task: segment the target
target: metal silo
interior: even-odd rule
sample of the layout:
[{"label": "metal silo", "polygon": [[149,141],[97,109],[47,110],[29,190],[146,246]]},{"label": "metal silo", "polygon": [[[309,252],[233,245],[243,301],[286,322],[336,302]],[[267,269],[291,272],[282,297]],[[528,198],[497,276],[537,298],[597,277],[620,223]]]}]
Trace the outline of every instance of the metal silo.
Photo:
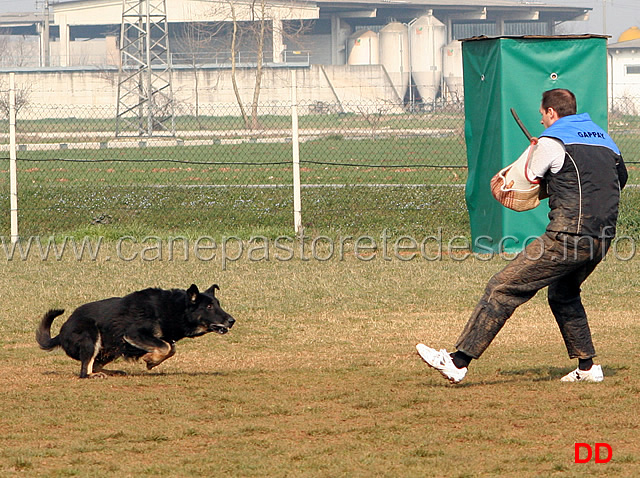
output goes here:
[{"label": "metal silo", "polygon": [[410,72],[409,63],[408,30],[406,25],[398,22],[393,22],[388,24],[380,30],[379,34],[380,62],[385,68],[398,95],[402,101],[408,88]]},{"label": "metal silo", "polygon": [[463,84],[463,70],[462,47],[462,42],[455,40],[445,46],[443,57],[443,74],[445,83],[447,87],[450,100],[460,100],[464,97]]},{"label": "metal silo", "polygon": [[349,39],[348,48],[348,59],[347,63],[350,65],[370,65],[379,64],[379,44],[378,35],[374,32],[370,30],[355,32]]},{"label": "metal silo", "polygon": [[409,36],[411,44],[411,72],[414,82],[423,101],[430,101],[435,98],[439,90],[442,77],[442,49],[446,41],[445,25],[437,19],[430,13],[421,17],[409,24]]}]

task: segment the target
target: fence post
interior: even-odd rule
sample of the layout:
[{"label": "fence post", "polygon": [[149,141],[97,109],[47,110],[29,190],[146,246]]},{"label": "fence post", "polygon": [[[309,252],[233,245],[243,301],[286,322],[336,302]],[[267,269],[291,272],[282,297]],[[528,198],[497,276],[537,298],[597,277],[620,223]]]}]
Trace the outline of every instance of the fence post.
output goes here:
[{"label": "fence post", "polygon": [[9,125],[10,145],[9,149],[10,155],[10,211],[11,233],[11,243],[17,242],[19,238],[18,231],[18,204],[17,181],[16,146],[16,110],[15,73],[9,73]]},{"label": "fence post", "polygon": [[294,216],[294,230],[296,234],[302,234],[301,204],[301,193],[300,170],[299,145],[298,111],[297,104],[297,70],[292,68],[291,73],[292,78],[291,85],[291,104],[292,138],[293,172]]}]

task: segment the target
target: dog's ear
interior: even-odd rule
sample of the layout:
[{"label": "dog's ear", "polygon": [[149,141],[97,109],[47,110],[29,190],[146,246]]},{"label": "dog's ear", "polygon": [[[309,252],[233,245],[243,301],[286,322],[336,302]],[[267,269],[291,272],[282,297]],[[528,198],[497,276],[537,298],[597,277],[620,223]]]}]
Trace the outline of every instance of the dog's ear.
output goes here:
[{"label": "dog's ear", "polygon": [[187,292],[187,296],[191,303],[195,303],[199,294],[199,290],[195,284],[192,284],[186,292]]},{"label": "dog's ear", "polygon": [[220,288],[217,284],[213,284],[212,286],[205,291],[205,294],[209,294],[215,297],[215,290],[220,290]]}]

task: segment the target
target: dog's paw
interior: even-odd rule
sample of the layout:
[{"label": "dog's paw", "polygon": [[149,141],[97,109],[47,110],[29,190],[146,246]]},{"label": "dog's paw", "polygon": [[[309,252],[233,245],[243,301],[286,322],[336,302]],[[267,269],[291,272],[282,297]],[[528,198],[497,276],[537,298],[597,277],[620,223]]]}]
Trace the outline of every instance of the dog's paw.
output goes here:
[{"label": "dog's paw", "polygon": [[127,372],[120,370],[112,370],[102,369],[104,370],[100,371],[108,376],[120,376],[120,377],[129,375],[127,373]]},{"label": "dog's paw", "polygon": [[86,378],[94,379],[94,378],[98,379],[102,379],[107,378],[107,374],[103,372],[96,372],[88,375]]}]

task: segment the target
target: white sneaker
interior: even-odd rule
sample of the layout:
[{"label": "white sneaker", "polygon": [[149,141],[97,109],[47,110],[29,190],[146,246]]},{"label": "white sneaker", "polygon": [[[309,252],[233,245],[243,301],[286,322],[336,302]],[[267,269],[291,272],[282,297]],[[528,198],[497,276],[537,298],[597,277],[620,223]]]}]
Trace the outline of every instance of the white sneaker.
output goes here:
[{"label": "white sneaker", "polygon": [[449,354],[444,348],[439,351],[420,343],[416,345],[416,349],[423,360],[431,367],[437,370],[447,379],[452,383],[459,383],[465,376],[467,372],[467,367],[461,368],[457,368],[453,362]]},{"label": "white sneaker", "polygon": [[573,371],[561,378],[561,381],[566,382],[602,382],[604,378],[601,365],[593,365],[590,370],[586,371],[577,369]]}]

